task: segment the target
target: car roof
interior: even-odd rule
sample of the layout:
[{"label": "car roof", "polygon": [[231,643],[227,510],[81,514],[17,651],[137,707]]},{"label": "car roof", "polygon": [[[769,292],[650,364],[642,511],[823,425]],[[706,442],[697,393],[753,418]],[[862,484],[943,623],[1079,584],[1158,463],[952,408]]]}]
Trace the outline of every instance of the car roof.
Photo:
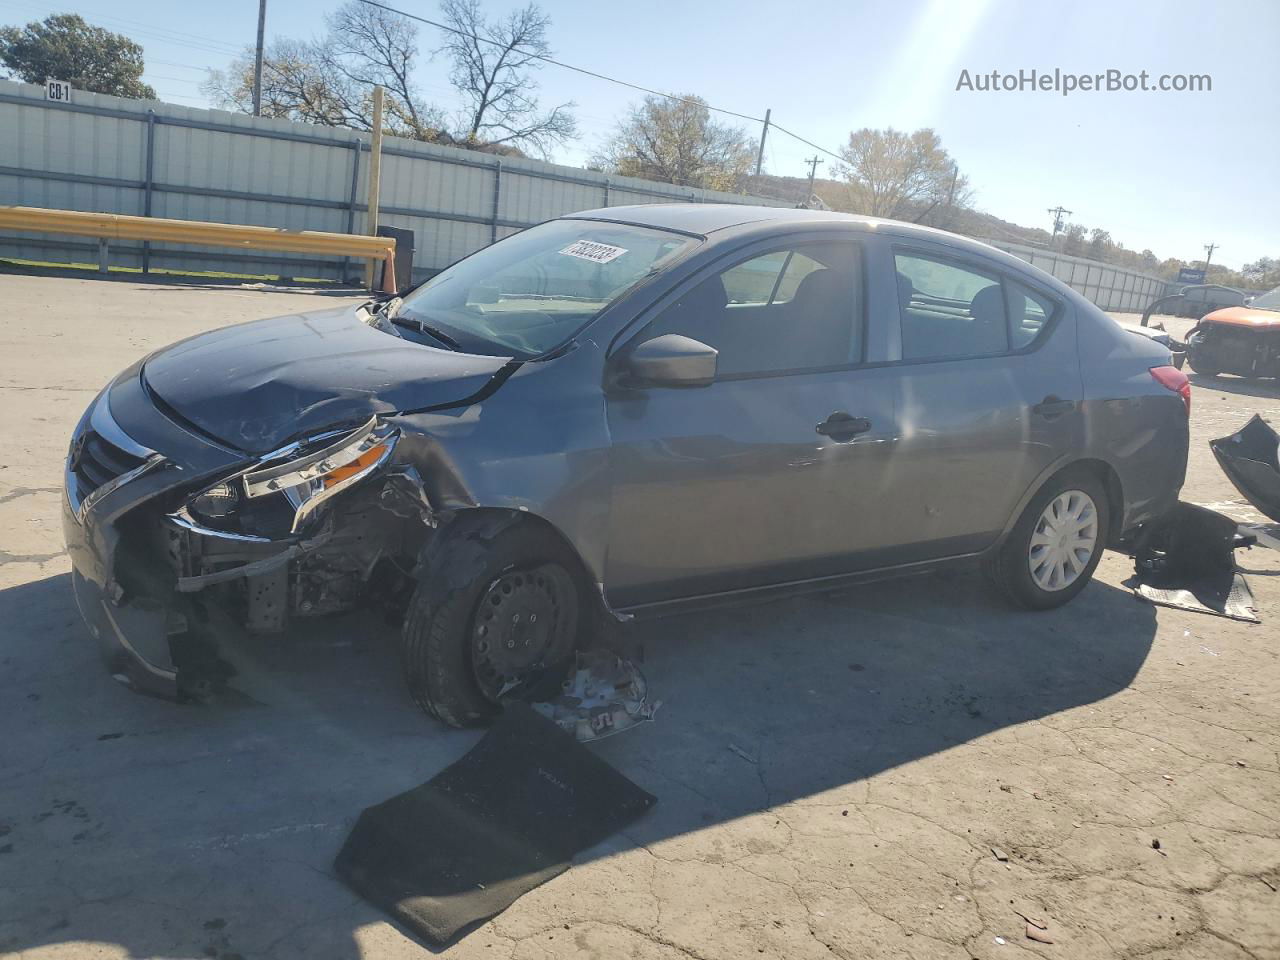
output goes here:
[{"label": "car roof", "polygon": [[727,203],[660,203],[606,207],[569,214],[561,219],[590,219],[657,228],[708,238],[715,233],[737,227],[767,228],[774,225],[800,227],[813,224],[845,224],[854,229],[883,231],[897,236],[940,241],[959,247],[967,247],[1013,260],[1009,254],[969,237],[909,222],[841,212]]},{"label": "car roof", "polygon": [[877,218],[825,211],[728,203],[660,203],[606,207],[566,215],[566,219],[588,219],[621,222],[706,236],[717,231],[750,223],[769,222],[797,223],[838,221],[863,224],[888,223]]},{"label": "car roof", "polygon": [[[812,224],[845,224],[854,230],[883,232],[894,237],[941,242],[955,249],[978,253],[1024,271],[1031,267],[1027,261],[978,240],[951,232],[908,222],[840,212],[726,203],[661,203],[607,207],[564,215],[563,219],[586,219],[622,223],[668,230],[711,239],[714,234],[734,228],[745,228],[754,234],[775,226],[800,228]],[[1068,289],[1056,279],[1054,284]]]}]

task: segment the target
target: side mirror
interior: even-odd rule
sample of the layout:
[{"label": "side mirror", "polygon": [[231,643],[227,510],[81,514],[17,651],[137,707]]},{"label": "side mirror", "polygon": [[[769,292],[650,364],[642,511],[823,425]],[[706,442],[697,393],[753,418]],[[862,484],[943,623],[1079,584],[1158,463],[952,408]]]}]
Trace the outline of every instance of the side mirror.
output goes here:
[{"label": "side mirror", "polygon": [[667,334],[643,342],[629,352],[624,361],[624,367],[628,377],[640,385],[663,386],[707,386],[715,380],[719,351],[704,343],[678,334]]}]

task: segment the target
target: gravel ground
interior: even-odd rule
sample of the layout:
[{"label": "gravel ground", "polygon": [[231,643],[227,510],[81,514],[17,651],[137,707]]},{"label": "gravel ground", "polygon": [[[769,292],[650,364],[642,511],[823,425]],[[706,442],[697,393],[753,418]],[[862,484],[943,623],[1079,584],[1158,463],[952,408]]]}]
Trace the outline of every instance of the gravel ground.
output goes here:
[{"label": "gravel ground", "polygon": [[[1145,605],[1122,586],[1131,563],[1108,554],[1095,581],[1070,607],[1043,615],[1007,611],[970,574],[923,578],[637,626],[652,690],[666,702],[654,725],[598,744],[597,752],[661,799],[648,817],[445,952],[455,958],[954,958],[1280,958],[1280,662],[1280,557],[1258,548],[1242,556],[1264,623],[1252,625]],[[9,451],[0,467],[0,950],[26,957],[421,957],[427,951],[333,878],[330,862],[360,809],[425,780],[474,744],[477,733],[448,731],[418,714],[401,687],[391,634],[350,617],[295,631],[255,648],[241,699],[186,707],[134,695],[107,678],[73,607],[58,521],[62,456],[76,417],[109,376],[149,349],[219,324],[339,302],[322,293],[6,274],[0,284],[11,318],[0,335],[0,430]],[[1280,390],[1231,378],[1195,383],[1192,462],[1183,498],[1259,521],[1218,470],[1204,442],[1233,431],[1255,411],[1280,418]],[[1024,914],[1046,927],[1038,943]]]}]

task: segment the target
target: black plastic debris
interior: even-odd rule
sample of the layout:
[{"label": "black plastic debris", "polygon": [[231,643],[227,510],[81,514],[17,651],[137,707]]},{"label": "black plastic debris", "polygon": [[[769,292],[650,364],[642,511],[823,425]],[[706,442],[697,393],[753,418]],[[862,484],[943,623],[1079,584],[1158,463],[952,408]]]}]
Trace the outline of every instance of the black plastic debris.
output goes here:
[{"label": "black plastic debris", "polygon": [[1210,446],[1221,468],[1234,485],[1254,507],[1274,521],[1280,522],[1280,463],[1277,456],[1280,451],[1280,435],[1256,413],[1240,431],[1227,437],[1211,440]]},{"label": "black plastic debris", "polygon": [[1251,546],[1253,539],[1238,537],[1236,520],[1206,508],[1179,501],[1171,511],[1158,521],[1144,525],[1134,542],[1135,576],[1125,583],[1139,595],[1155,604],[1217,615],[1250,622],[1259,622],[1252,594],[1245,578],[1236,568],[1234,552],[1238,547]]},{"label": "black plastic debris", "polygon": [[511,704],[474,749],[426,783],[363,811],[334,864],[338,875],[354,890],[433,945],[444,945],[464,930],[503,911],[520,896],[568,869],[572,856],[599,843],[637,819],[657,801],[525,703]]}]

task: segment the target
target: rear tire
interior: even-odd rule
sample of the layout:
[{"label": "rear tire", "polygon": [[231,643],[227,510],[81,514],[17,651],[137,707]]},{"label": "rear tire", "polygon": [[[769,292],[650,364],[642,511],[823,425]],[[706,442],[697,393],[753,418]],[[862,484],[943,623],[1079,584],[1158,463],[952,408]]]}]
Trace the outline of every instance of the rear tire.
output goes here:
[{"label": "rear tire", "polygon": [[[420,566],[419,583],[408,604],[402,635],[402,655],[407,684],[416,702],[426,713],[455,728],[485,723],[498,713],[509,683],[494,668],[494,658],[507,657],[497,665],[541,688],[549,681],[557,686],[571,660],[579,638],[580,613],[585,605],[580,584],[570,571],[577,569],[576,558],[562,541],[530,521],[517,520],[505,526],[491,518],[472,519],[463,516],[438,532],[443,541],[433,545],[425,563]],[[515,664],[525,650],[529,664]],[[500,612],[502,627],[493,618]]]},{"label": "rear tire", "polygon": [[1101,559],[1110,526],[1110,505],[1105,488],[1089,470],[1074,468],[1063,472],[1050,480],[1029,502],[1006,539],[987,561],[985,572],[1010,603],[1025,609],[1046,610],[1060,606],[1072,599],[1087,585]]}]

